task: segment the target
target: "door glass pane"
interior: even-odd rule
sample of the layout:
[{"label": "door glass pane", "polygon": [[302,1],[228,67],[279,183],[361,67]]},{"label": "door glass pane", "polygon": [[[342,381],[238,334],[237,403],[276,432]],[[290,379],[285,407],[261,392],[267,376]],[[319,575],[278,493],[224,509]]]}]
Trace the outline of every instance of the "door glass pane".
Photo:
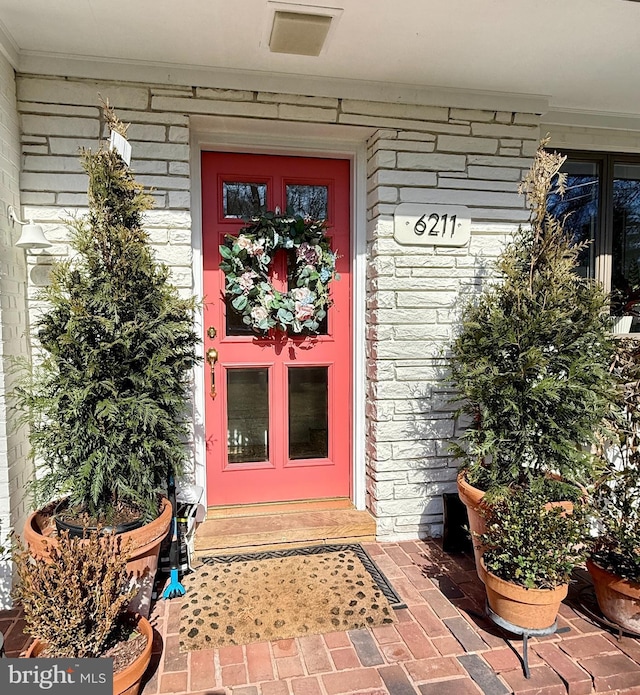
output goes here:
[{"label": "door glass pane", "polygon": [[264,462],[269,460],[269,401],[268,368],[254,368],[252,369],[228,369],[227,374],[228,451],[228,463]]},{"label": "door glass pane", "polygon": [[249,326],[243,322],[242,317],[232,306],[230,298],[225,298],[226,308],[226,336],[249,336],[256,335],[256,332]]},{"label": "door glass pane", "polygon": [[223,209],[225,218],[248,218],[255,215],[259,215],[266,210],[266,202],[267,188],[266,184],[235,182],[223,182]]},{"label": "door glass pane", "polygon": [[557,219],[564,222],[564,227],[572,236],[575,243],[591,241],[590,245],[582,251],[579,259],[580,263],[577,272],[583,277],[593,277],[595,269],[595,250],[593,241],[595,237],[596,226],[598,221],[599,191],[599,180],[598,163],[594,162],[575,160],[567,160],[561,170],[567,174],[566,191],[563,197],[556,194],[550,195],[548,205],[549,212]]},{"label": "door glass pane", "polygon": [[288,369],[289,421],[289,459],[327,458],[328,454],[328,367],[297,367]]},{"label": "door glass pane", "polygon": [[614,315],[633,315],[631,332],[640,332],[640,164],[623,163],[619,162],[614,164],[613,199],[613,250],[612,286],[614,305]]},{"label": "door glass pane", "polygon": [[310,217],[314,219],[327,219],[328,186],[304,185],[286,185],[287,210],[287,214],[294,215],[299,215],[303,217]]}]

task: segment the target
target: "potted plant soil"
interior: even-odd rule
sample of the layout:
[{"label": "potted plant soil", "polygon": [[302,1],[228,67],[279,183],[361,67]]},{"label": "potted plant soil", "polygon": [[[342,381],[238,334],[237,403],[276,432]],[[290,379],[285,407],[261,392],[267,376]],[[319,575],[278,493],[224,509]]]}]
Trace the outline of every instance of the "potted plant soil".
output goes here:
[{"label": "potted plant soil", "polygon": [[[37,472],[30,486],[39,509],[26,521],[25,537],[34,555],[47,555],[52,545],[44,542],[55,536],[54,514],[66,528],[100,527],[124,531],[124,542],[131,557],[130,571],[149,589],[154,579],[160,543],[169,529],[172,507],[161,495],[170,474],[176,478],[182,473],[187,454],[190,379],[198,340],[193,328],[194,299],[182,298],[169,282],[169,269],[155,261],[143,223],[143,214],[152,207],[152,200],[135,180],[132,171],[118,152],[103,145],[97,152],[83,151],[82,164],[88,176],[89,215],[71,221],[71,258],[54,265],[49,286],[40,295],[46,309],[33,327],[40,354],[14,395],[30,429],[30,441]],[[127,129],[106,106],[104,114],[112,130],[124,136]]]},{"label": "potted plant soil", "polygon": [[594,502],[597,529],[587,566],[593,581],[598,604],[605,617],[625,630],[640,634],[640,343],[632,339],[618,339],[611,370],[619,379],[618,417],[611,420],[612,440],[605,442],[606,469],[595,487]]},{"label": "potted plant soil", "polygon": [[544,630],[554,625],[560,604],[567,594],[571,574],[575,566],[584,561],[586,550],[584,541],[587,527],[584,503],[577,503],[570,514],[560,506],[548,504],[546,491],[535,483],[532,488],[511,488],[507,494],[494,499],[486,509],[486,531],[479,539],[485,549],[481,562],[489,606],[494,613],[510,624],[524,630]]},{"label": "potted plant soil", "polygon": [[535,481],[545,479],[543,491],[548,501],[577,500],[581,494],[579,486],[592,482],[597,460],[590,448],[598,439],[613,399],[614,380],[609,371],[612,342],[607,294],[598,283],[575,273],[584,244],[575,244],[561,222],[546,211],[550,194],[563,192],[564,178],[559,172],[566,157],[544,150],[547,142],[543,141],[519,190],[526,195],[531,223],[518,231],[497,260],[497,280],[472,299],[463,311],[461,332],[452,344],[451,377],[462,403],[458,413],[469,425],[452,449],[462,464],[458,481],[460,497],[468,508],[471,531],[482,534],[484,527],[480,513],[485,492],[516,486],[527,488]]},{"label": "potted plant soil", "polygon": [[151,658],[153,638],[153,631],[147,619],[127,610],[127,604],[137,589],[131,587],[126,564],[126,553],[120,552],[121,538],[112,534],[89,532],[84,539],[69,536],[64,530],[49,550],[49,558],[35,557],[18,543],[13,553],[19,581],[14,590],[14,598],[22,604],[26,632],[35,638],[25,656],[33,658],[96,658],[105,657],[114,659],[113,695],[136,695]]}]

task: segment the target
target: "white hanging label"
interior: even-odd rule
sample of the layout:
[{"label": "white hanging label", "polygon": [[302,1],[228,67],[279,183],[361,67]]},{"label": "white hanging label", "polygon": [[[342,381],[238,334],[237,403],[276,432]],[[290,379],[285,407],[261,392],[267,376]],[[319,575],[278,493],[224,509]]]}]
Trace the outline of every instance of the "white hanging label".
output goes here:
[{"label": "white hanging label", "polygon": [[128,166],[130,165],[132,147],[129,142],[120,134],[112,130],[110,140],[110,149],[117,151]]}]

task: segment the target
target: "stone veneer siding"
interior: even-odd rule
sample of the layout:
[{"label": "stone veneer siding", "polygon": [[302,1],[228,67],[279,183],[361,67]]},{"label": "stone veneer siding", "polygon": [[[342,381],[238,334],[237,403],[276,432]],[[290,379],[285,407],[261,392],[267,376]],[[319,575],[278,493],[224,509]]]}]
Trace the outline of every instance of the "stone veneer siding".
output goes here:
[{"label": "stone veneer siding", "polygon": [[[19,225],[12,226],[7,217],[7,209],[10,204],[20,214],[19,176],[20,166],[20,143],[19,120],[16,105],[16,83],[13,68],[0,53],[0,544],[5,540],[11,527],[22,529],[26,515],[28,502],[24,495],[24,488],[32,470],[28,457],[28,445],[24,428],[15,428],[15,418],[7,404],[7,395],[12,386],[12,357],[29,355],[26,319],[26,268],[24,251],[13,246],[22,231]],[[0,561],[0,608],[9,607],[10,563]]]},{"label": "stone veneer siding", "polygon": [[[18,106],[21,116],[23,167],[21,191],[26,212],[42,222],[54,247],[46,255],[65,256],[69,247],[62,213],[86,205],[86,179],[78,165],[77,151],[80,146],[95,148],[98,137],[106,133],[96,104],[98,92],[108,99],[123,120],[131,123],[129,138],[133,147],[132,166],[143,184],[153,187],[157,209],[149,214],[147,226],[158,258],[171,266],[175,283],[186,292],[193,290],[190,224],[189,115],[209,115],[371,127],[375,133],[367,143],[367,298],[366,321],[367,428],[366,439],[367,506],[376,517],[381,539],[436,535],[442,532],[442,492],[455,490],[455,465],[446,450],[455,428],[447,388],[441,383],[446,363],[443,354],[455,328],[459,295],[477,289],[508,234],[527,217],[516,185],[530,164],[539,136],[538,116],[534,114],[410,105],[211,88],[163,86],[20,75],[18,81]],[[473,218],[471,248],[440,249],[400,247],[393,239],[393,211],[399,202],[467,205]],[[30,266],[31,287],[46,282],[48,261],[43,256]]]}]

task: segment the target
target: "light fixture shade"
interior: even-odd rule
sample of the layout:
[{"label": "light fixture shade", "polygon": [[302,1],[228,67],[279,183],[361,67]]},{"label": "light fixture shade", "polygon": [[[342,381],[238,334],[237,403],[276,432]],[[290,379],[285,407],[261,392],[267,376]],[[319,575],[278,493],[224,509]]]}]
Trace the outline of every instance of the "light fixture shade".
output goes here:
[{"label": "light fixture shade", "polygon": [[23,226],[21,235],[15,246],[26,249],[42,249],[51,247],[52,245],[45,237],[43,229],[41,225],[32,223],[34,222],[30,219],[29,223]]},{"label": "light fixture shade", "polygon": [[274,18],[269,43],[270,52],[312,56],[319,56],[321,52],[329,31],[333,17],[329,16],[298,12],[290,12],[277,10],[274,14]]}]

